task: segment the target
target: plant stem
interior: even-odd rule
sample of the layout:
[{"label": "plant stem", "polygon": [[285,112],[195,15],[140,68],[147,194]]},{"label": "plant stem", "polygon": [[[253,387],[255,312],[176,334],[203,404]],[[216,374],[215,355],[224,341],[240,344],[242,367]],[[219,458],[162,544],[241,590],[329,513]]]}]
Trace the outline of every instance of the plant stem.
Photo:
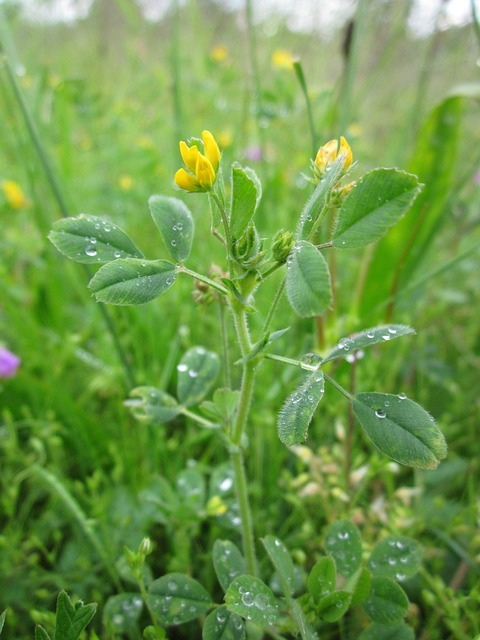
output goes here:
[{"label": "plant stem", "polygon": [[215,289],[224,295],[227,295],[228,293],[227,289],[221,285],[207,277],[194,271],[189,269],[183,265],[179,265],[176,270],[180,273],[184,273],[194,278],[195,279],[204,283]]},{"label": "plant stem", "polygon": [[[240,390],[240,396],[232,432],[230,455],[234,473],[234,482],[240,512],[242,532],[243,549],[245,557],[247,572],[252,575],[257,575],[257,563],[254,543],[253,526],[245,469],[245,463],[242,444],[244,439],[250,407],[254,389],[256,368],[256,364],[252,361],[245,361],[243,365],[242,379]],[[243,358],[251,351],[251,342],[248,330],[246,312],[235,300],[232,304],[232,308],[235,330]]]},{"label": "plant stem", "polygon": [[315,129],[312,106],[308,91],[304,73],[300,60],[296,60],[293,64],[294,70],[304,96],[306,104],[309,127],[312,146],[312,158],[314,158],[317,152],[318,142],[318,138]]},{"label": "plant stem", "polygon": [[326,373],[324,373],[324,378],[350,401],[352,401],[354,396],[351,394]]},{"label": "plant stem", "polygon": [[185,407],[183,407],[179,410],[181,414],[189,418],[206,428],[210,429],[214,429],[218,428],[218,424],[216,424],[208,420],[197,414],[190,411]]},{"label": "plant stem", "polygon": [[270,308],[266,319],[263,326],[262,333],[264,334],[268,331],[273,320],[274,315],[284,291],[285,287],[285,279],[283,279],[276,292]]},{"label": "plant stem", "polygon": [[223,301],[219,301],[219,308],[220,322],[222,345],[223,358],[224,372],[224,383],[227,388],[231,388],[232,384],[231,368],[230,359],[230,351],[228,338],[228,334],[226,324],[225,313],[225,309]]}]

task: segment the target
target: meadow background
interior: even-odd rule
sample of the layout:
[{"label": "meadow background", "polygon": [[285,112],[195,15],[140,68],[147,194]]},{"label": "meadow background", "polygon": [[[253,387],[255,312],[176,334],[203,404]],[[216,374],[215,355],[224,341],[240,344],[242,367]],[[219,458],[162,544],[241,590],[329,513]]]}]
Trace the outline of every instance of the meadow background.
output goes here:
[{"label": "meadow background", "polygon": [[[417,227],[399,227],[372,256],[348,252],[338,258],[339,296],[335,315],[327,329],[326,342],[334,345],[340,336],[391,319],[414,326],[418,335],[368,354],[356,367],[344,362],[337,373],[341,381],[363,391],[405,392],[433,414],[447,437],[450,455],[434,472],[412,472],[381,458],[356,434],[352,465],[361,478],[350,493],[342,484],[344,433],[349,419],[343,402],[332,397],[319,409],[304,448],[292,452],[278,442],[275,427],[276,412],[295,381],[295,372],[268,361],[262,366],[250,433],[255,442],[248,466],[258,537],[274,531],[287,542],[298,563],[311,566],[324,526],[342,516],[358,522],[368,545],[389,531],[417,537],[424,549],[424,569],[407,587],[412,603],[408,618],[421,639],[469,639],[480,635],[478,437],[480,342],[479,320],[480,90],[479,77],[480,29],[473,19],[456,26],[446,17],[449,4],[411,26],[415,3],[383,0],[342,3],[342,14],[309,30],[292,23],[284,12],[256,1],[236,6],[205,0],[165,3],[159,20],[147,20],[133,1],[96,0],[82,18],[65,23],[32,21],[15,1],[0,3],[0,37],[5,60],[0,65],[0,343],[22,359],[16,376],[0,381],[0,606],[8,609],[5,638],[31,638],[35,621],[49,626],[57,592],[63,588],[77,598],[101,603],[94,625],[99,637],[114,637],[103,610],[108,598],[128,583],[122,558],[124,544],[135,549],[146,534],[156,544],[151,566],[156,576],[171,570],[192,572],[211,586],[215,581],[208,555],[216,537],[237,534],[234,523],[206,514],[203,508],[165,512],[155,501],[167,480],[176,492],[183,470],[194,468],[213,485],[226,459],[211,436],[183,418],[158,428],[137,424],[122,403],[133,386],[145,384],[174,389],[177,359],[193,344],[218,349],[218,308],[203,309],[192,303],[191,282],[180,280],[172,293],[140,308],[108,308],[108,318],[87,291],[87,271],[61,256],[46,238],[53,222],[63,215],[103,214],[130,233],[149,257],[168,257],[149,216],[147,201],[151,194],[177,195],[171,180],[180,163],[178,142],[209,128],[222,146],[224,166],[235,159],[254,168],[263,183],[263,198],[257,217],[258,231],[268,237],[279,228],[292,229],[313,186],[303,177],[319,144],[343,134],[348,138],[360,173],[376,166],[396,166],[415,172],[426,185],[419,206],[406,216],[419,216]],[[201,272],[222,258],[210,236],[205,199],[186,197],[198,225],[191,261]],[[284,355],[296,357],[316,347],[314,323],[294,318],[285,303],[278,328],[292,326],[282,345]],[[305,99],[291,59],[302,61],[315,128],[313,141]],[[314,23],[319,9],[300,2],[298,10]],[[197,638],[193,626],[168,636]],[[21,189],[14,198],[5,181],[12,181]],[[363,265],[367,282],[357,278]]]}]

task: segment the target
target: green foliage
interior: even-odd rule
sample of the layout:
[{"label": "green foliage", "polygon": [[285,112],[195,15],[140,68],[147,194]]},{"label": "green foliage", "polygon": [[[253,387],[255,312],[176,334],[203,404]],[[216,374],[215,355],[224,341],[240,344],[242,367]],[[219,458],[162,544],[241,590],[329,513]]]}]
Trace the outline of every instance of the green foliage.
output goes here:
[{"label": "green foliage", "polygon": [[232,237],[238,239],[244,234],[260,202],[262,191],[260,182],[257,176],[253,170],[247,167],[246,168],[234,163],[231,170],[231,198],[230,221]]},{"label": "green foliage", "polygon": [[286,291],[288,299],[293,310],[301,317],[310,317],[323,314],[328,308],[331,302],[332,296],[329,271],[327,264],[323,256],[310,242],[300,241],[295,244],[294,250],[287,259]]},{"label": "green foliage", "polygon": [[263,582],[258,578],[247,575],[236,577],[226,591],[225,598],[226,605],[229,610],[260,626],[268,626],[274,624],[278,619],[280,610],[280,606],[271,589]]},{"label": "green foliage", "polygon": [[147,604],[155,617],[160,623],[168,626],[177,625],[193,620],[207,611],[211,604],[211,599],[207,591],[196,581],[188,576],[177,573],[171,573],[153,581],[148,590]]},{"label": "green foliage", "polygon": [[318,405],[324,394],[324,377],[322,371],[315,371],[307,376],[295,390],[285,401],[279,413],[277,427],[279,439],[286,445],[298,444],[306,440],[308,427],[318,406]]},{"label": "green foliage", "polygon": [[149,205],[152,217],[160,232],[164,241],[166,247],[172,258],[178,262],[182,262],[188,259],[192,247],[194,232],[194,223],[192,215],[190,211],[183,201],[176,198],[172,198],[159,195],[150,196]]}]

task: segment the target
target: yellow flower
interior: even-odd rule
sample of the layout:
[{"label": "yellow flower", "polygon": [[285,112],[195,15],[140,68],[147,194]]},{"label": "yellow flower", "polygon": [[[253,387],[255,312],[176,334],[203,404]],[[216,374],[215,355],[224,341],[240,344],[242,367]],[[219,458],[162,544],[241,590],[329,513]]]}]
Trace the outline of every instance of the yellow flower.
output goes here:
[{"label": "yellow flower", "polygon": [[353,158],[351,149],[345,138],[341,135],[340,140],[340,147],[337,140],[332,140],[328,142],[319,149],[313,164],[313,169],[315,177],[321,178],[339,156],[343,156],[343,172],[347,171],[351,165]]},{"label": "yellow flower", "polygon": [[272,63],[274,67],[281,69],[291,69],[293,66],[293,57],[291,53],[285,50],[275,50],[272,55]]},{"label": "yellow flower", "polygon": [[220,496],[214,495],[208,502],[206,506],[207,514],[210,516],[219,516],[224,514],[227,510],[227,506],[222,500]]},{"label": "yellow flower", "polygon": [[222,62],[227,59],[229,54],[228,50],[225,46],[221,45],[218,45],[213,47],[210,52],[210,58],[216,62]]},{"label": "yellow flower", "polygon": [[15,209],[19,209],[27,205],[28,201],[22,190],[19,185],[15,182],[11,180],[4,180],[2,183],[2,187],[7,201],[11,208]]},{"label": "yellow flower", "polygon": [[119,186],[122,191],[130,191],[133,185],[133,180],[131,176],[127,175],[123,175],[119,177],[118,182]]},{"label": "yellow flower", "polygon": [[204,130],[202,134],[204,153],[201,153],[195,144],[189,146],[182,140],[179,144],[181,157],[186,167],[178,170],[175,175],[174,180],[175,184],[181,189],[191,192],[201,192],[210,191],[216,181],[221,155],[218,145],[210,131]]}]

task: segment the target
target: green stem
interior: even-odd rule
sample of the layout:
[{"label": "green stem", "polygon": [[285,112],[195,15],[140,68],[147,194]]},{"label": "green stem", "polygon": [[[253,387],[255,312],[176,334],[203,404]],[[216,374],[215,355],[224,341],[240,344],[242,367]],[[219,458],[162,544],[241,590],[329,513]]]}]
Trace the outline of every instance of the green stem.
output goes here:
[{"label": "green stem", "polygon": [[222,348],[223,353],[224,375],[224,382],[226,387],[230,389],[232,386],[232,381],[230,359],[230,350],[229,345],[227,327],[226,328],[225,308],[222,300],[219,303],[220,325],[221,330]]},{"label": "green stem", "polygon": [[202,282],[215,289],[224,295],[228,295],[227,289],[221,285],[207,277],[194,271],[189,269],[183,265],[179,265],[176,270],[180,273],[184,273],[192,277],[197,280]]},{"label": "green stem", "polygon": [[[230,455],[234,473],[234,482],[240,512],[242,532],[243,549],[245,557],[247,572],[252,575],[257,575],[257,566],[253,530],[253,522],[248,493],[248,487],[246,477],[244,456],[242,447],[255,383],[256,364],[250,360],[243,363],[242,379],[240,390],[240,396],[232,432],[232,446],[230,450]],[[241,352],[244,358],[251,349],[251,342],[248,330],[246,313],[235,301],[232,306],[235,329]]]},{"label": "green stem", "polygon": [[298,360],[293,359],[275,354],[271,354],[267,353],[265,355],[264,353],[264,358],[288,364],[295,366],[302,367],[302,363]]},{"label": "green stem", "polygon": [[300,60],[296,60],[293,64],[294,70],[304,96],[306,104],[309,127],[312,146],[312,158],[316,157],[318,146],[318,138],[315,129],[312,107],[303,70]]},{"label": "green stem", "polygon": [[354,396],[351,394],[326,373],[324,373],[324,378],[350,401],[352,401]]},{"label": "green stem", "polygon": [[276,292],[266,319],[264,323],[262,331],[263,335],[268,331],[272,322],[277,308],[284,291],[285,287],[285,278],[281,283]]},{"label": "green stem", "polygon": [[231,253],[231,248],[232,244],[231,240],[231,236],[228,218],[223,202],[215,191],[210,192],[211,197],[217,206],[220,213],[225,233],[225,239],[227,251],[227,268],[231,276],[232,274]]},{"label": "green stem", "polygon": [[218,424],[216,424],[208,420],[197,414],[190,411],[185,407],[183,407],[179,410],[181,414],[189,418],[206,428],[210,429],[214,429],[218,428]]}]

